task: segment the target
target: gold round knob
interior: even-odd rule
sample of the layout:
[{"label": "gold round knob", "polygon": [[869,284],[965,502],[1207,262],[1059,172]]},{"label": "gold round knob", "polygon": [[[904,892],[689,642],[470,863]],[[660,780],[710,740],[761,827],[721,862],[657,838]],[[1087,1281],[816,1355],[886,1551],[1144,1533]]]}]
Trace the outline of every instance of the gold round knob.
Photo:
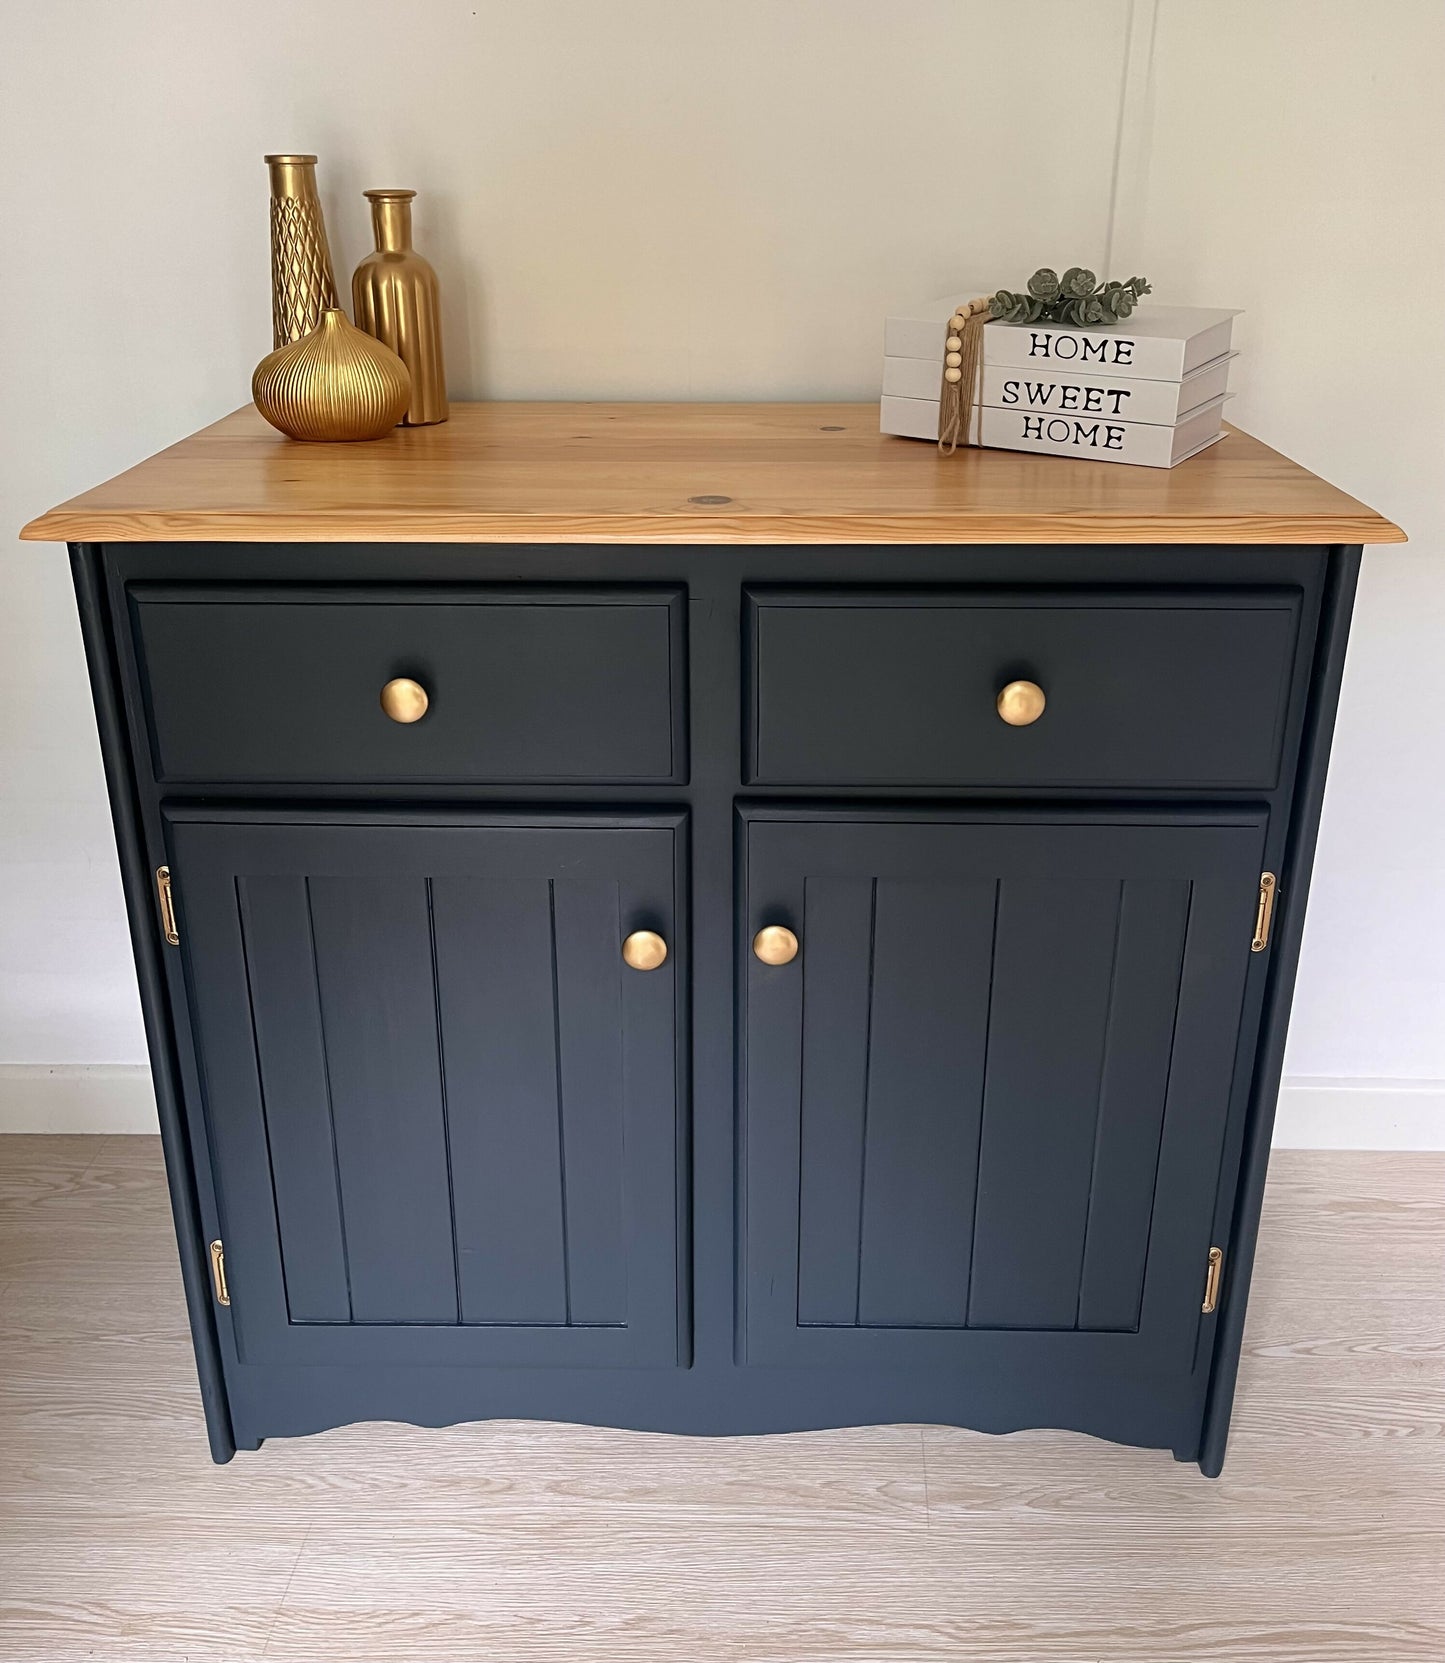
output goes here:
[{"label": "gold round knob", "polygon": [[666,960],[668,953],[667,945],[662,936],[652,931],[643,930],[634,932],[627,936],[622,945],[622,957],[628,966],[639,971],[651,971],[661,966]]},{"label": "gold round knob", "polygon": [[409,724],[420,720],[427,712],[429,705],[429,697],[424,687],[414,680],[402,677],[388,681],[381,690],[380,701],[384,713],[392,720],[401,724]]},{"label": "gold round knob", "polygon": [[1033,724],[1043,714],[1046,704],[1046,697],[1042,688],[1032,681],[1016,680],[1005,685],[997,695],[996,706],[999,717],[1008,725],[1019,727]]},{"label": "gold round knob", "polygon": [[799,949],[798,937],[784,926],[772,925],[760,929],[753,939],[752,949],[758,960],[765,964],[779,966],[788,964],[797,956]]}]

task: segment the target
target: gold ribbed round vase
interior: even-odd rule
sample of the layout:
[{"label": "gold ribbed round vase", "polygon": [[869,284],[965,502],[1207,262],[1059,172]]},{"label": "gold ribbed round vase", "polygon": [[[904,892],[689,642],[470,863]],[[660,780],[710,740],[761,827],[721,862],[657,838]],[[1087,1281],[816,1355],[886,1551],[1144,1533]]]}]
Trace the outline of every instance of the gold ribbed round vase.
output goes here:
[{"label": "gold ribbed round vase", "polygon": [[410,397],[410,377],[404,362],[386,346],[351,325],[339,308],[325,311],[318,328],[300,340],[278,348],[259,363],[251,386],[256,407],[269,423],[294,439],[309,441],[348,441],[381,438],[403,419]]}]

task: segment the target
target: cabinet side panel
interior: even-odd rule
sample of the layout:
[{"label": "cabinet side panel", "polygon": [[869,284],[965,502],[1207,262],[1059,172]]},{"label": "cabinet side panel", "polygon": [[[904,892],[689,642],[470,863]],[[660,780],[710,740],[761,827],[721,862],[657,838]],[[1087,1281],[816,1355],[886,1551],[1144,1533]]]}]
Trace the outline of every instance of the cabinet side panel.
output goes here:
[{"label": "cabinet side panel", "polygon": [[72,544],[70,549],[72,574],[113,821],[159,1119],[184,1288],[211,1453],[218,1464],[231,1460],[236,1447],[213,1312],[210,1279],[190,1141],[186,1129],[173,1027],[168,1007],[154,907],[151,869],[146,852],[134,769],[128,744],[119,669],[106,598],[101,549],[94,544]]},{"label": "cabinet side panel", "polygon": [[354,876],[308,878],[315,934],[317,975],[329,1063],[343,1209],[347,1220],[352,1306],[357,1323],[456,1322],[458,1316],[447,1152],[438,1053],[426,882],[419,877],[379,878]]},{"label": "cabinet side panel", "polygon": [[1200,1444],[1199,1465],[1206,1476],[1219,1476],[1224,1462],[1288,1026],[1362,550],[1358,545],[1331,548],[1310,686],[1310,698],[1298,762],[1286,855],[1277,897],[1270,964],[1241,1167],[1217,1325],[1214,1360]]}]

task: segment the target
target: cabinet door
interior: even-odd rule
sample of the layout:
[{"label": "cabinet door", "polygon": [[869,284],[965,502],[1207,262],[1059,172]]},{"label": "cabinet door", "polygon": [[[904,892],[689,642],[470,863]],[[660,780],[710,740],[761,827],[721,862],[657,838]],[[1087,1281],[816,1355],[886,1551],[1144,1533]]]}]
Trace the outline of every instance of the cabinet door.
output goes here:
[{"label": "cabinet door", "polygon": [[[686,955],[678,933],[682,818],[325,812],[302,816],[172,810],[167,828],[238,1349],[243,1362],[327,1363],[672,1364],[679,1362],[679,1013]],[[670,949],[660,968],[634,971],[621,958],[623,938],[637,929],[661,933]]]},{"label": "cabinet door", "polygon": [[[744,1265],[742,1344],[748,1362],[920,1366],[1129,1368],[1189,1371],[1198,1337],[1211,1224],[1241,1028],[1264,831],[1262,814],[823,813],[757,808],[742,815],[745,876],[739,951],[744,987]],[[790,927],[802,944],[791,964],[762,964],[749,949],[753,933],[768,923]]]}]

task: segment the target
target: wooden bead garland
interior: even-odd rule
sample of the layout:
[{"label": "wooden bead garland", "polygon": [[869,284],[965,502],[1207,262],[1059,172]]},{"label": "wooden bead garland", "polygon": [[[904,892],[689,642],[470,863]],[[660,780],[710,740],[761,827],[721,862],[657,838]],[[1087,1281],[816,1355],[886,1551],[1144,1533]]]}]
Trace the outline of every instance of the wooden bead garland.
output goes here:
[{"label": "wooden bead garland", "polygon": [[983,329],[990,317],[990,299],[982,297],[970,301],[949,319],[942,376],[938,441],[941,452],[951,454],[959,443],[968,444],[973,411],[980,395],[983,363]]}]

